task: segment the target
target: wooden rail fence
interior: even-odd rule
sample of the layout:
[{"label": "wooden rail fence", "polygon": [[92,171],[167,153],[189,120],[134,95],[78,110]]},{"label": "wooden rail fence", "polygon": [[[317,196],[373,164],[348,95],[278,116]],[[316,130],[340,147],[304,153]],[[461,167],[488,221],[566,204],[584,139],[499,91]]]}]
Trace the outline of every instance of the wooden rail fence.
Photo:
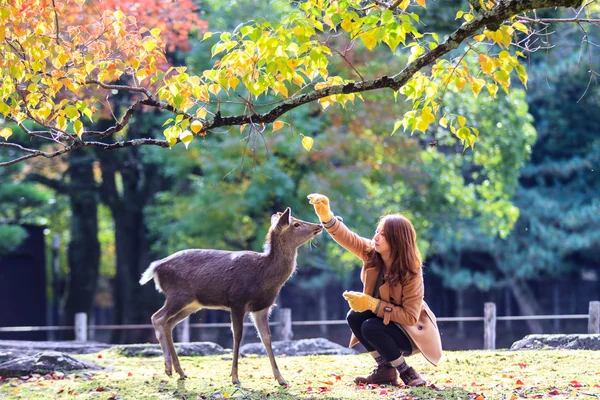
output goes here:
[{"label": "wooden rail fence", "polygon": [[[508,316],[496,316],[496,304],[492,302],[484,303],[484,315],[480,317],[438,317],[437,322],[484,322],[484,350],[496,350],[496,321],[539,320],[572,319],[588,319],[588,334],[600,334],[600,301],[590,301],[588,314],[548,315]],[[89,330],[144,329],[153,329],[152,324],[120,325],[88,325],[87,313],[77,313],[75,319],[75,326],[34,326],[0,327],[0,332],[21,332],[74,330],[76,341],[87,341]],[[268,324],[275,327],[280,340],[291,340],[293,336],[293,326],[345,325],[347,320],[323,320],[293,321],[291,309],[283,308],[279,310],[278,321]],[[175,327],[178,342],[190,342],[190,328],[230,328],[230,323],[190,323],[188,317]],[[253,323],[244,323],[244,326],[253,326]]]}]

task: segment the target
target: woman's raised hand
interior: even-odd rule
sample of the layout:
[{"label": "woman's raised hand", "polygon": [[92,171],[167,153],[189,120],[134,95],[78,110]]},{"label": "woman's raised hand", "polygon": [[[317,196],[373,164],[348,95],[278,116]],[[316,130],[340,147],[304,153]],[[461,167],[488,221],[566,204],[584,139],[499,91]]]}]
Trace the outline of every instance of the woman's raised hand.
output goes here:
[{"label": "woman's raised hand", "polygon": [[314,206],[315,212],[319,218],[322,223],[326,223],[330,221],[334,218],[334,214],[331,211],[329,205],[329,199],[324,195],[318,193],[314,193],[308,195],[309,202]]}]

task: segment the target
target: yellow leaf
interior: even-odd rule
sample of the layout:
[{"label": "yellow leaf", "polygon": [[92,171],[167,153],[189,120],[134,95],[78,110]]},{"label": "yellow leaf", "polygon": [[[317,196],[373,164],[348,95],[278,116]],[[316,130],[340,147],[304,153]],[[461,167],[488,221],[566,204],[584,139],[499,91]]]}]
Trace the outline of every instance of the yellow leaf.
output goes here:
[{"label": "yellow leaf", "polygon": [[488,92],[490,92],[490,97],[491,95],[493,100],[494,99],[496,98],[496,94],[498,91],[498,86],[497,86],[492,83],[488,83],[488,84],[484,86],[487,88]]},{"label": "yellow leaf", "polygon": [[426,8],[426,0],[416,0],[416,3],[425,8]]},{"label": "yellow leaf", "polygon": [[446,118],[444,117],[442,117],[439,121],[439,123],[442,127],[447,128],[447,124],[448,122]]},{"label": "yellow leaf", "polygon": [[372,50],[377,44],[377,40],[375,36],[370,32],[366,32],[361,35],[360,36],[364,43],[366,47],[370,50]]},{"label": "yellow leaf", "polygon": [[3,23],[1,26],[0,24],[0,42],[2,42],[4,40],[5,36],[5,27]]},{"label": "yellow leaf", "polygon": [[202,42],[203,41],[211,37],[214,34],[211,32],[206,32],[203,36]]},{"label": "yellow leaf", "polygon": [[151,52],[156,47],[156,43],[153,41],[150,40],[143,43],[143,45],[144,49],[148,52]]},{"label": "yellow leaf", "polygon": [[0,136],[2,136],[6,141],[12,134],[12,130],[9,128],[2,128],[4,129],[0,129]]},{"label": "yellow leaf", "polygon": [[484,40],[485,39],[485,35],[483,34],[479,34],[481,35],[477,35],[473,37],[474,40],[480,42]]},{"label": "yellow leaf", "polygon": [[203,125],[200,121],[196,120],[194,120],[191,124],[190,126],[191,130],[195,133],[197,133],[201,131],[203,127]]},{"label": "yellow leaf", "polygon": [[281,121],[275,121],[273,124],[273,129],[272,131],[274,132],[280,129],[284,126],[285,123]]},{"label": "yellow leaf", "polygon": [[75,131],[80,140],[82,138],[83,130],[83,125],[81,121],[79,119],[74,122],[73,127]]},{"label": "yellow leaf", "polygon": [[159,28],[155,28],[151,30],[150,31],[151,35],[157,39],[160,34],[161,30]]},{"label": "yellow leaf", "polygon": [[170,147],[171,147],[177,143],[177,138],[170,136],[171,137],[167,137],[167,142],[169,146]]},{"label": "yellow leaf", "polygon": [[242,124],[240,127],[240,133],[243,133],[244,130],[247,125],[248,124]]},{"label": "yellow leaf", "polygon": [[457,116],[458,124],[459,122],[460,127],[464,127],[466,123],[466,118],[462,116]]},{"label": "yellow leaf", "polygon": [[314,141],[311,137],[307,136],[304,136],[302,140],[302,146],[308,151],[310,151],[312,148]]},{"label": "yellow leaf", "polygon": [[188,130],[186,130],[182,132],[179,137],[181,141],[182,142],[183,142],[186,148],[187,149],[189,145],[193,138],[193,134]]},{"label": "yellow leaf", "polygon": [[520,22],[517,22],[513,24],[513,28],[527,34],[528,33],[528,29],[524,24]]}]

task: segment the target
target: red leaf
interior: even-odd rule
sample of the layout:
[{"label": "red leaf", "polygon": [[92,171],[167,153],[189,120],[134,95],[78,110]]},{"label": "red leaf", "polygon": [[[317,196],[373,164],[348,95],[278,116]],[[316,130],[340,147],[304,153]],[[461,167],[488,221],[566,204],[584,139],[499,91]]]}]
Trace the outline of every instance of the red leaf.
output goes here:
[{"label": "red leaf", "polygon": [[519,367],[524,368],[528,367],[527,366],[527,364],[525,363],[518,363]]},{"label": "red leaf", "polygon": [[524,384],[519,378],[516,382],[516,385],[524,385]]},{"label": "red leaf", "polygon": [[578,381],[574,380],[568,385],[574,388],[581,388],[581,386]]},{"label": "red leaf", "polygon": [[600,385],[599,384],[595,384],[594,387],[595,388],[600,388]]},{"label": "red leaf", "polygon": [[478,395],[474,400],[485,400],[485,399],[482,395]]},{"label": "red leaf", "polygon": [[309,386],[307,389],[308,393],[309,392],[313,391],[313,388]]},{"label": "red leaf", "polygon": [[100,392],[102,392],[106,389],[103,387],[99,387],[95,389],[97,390],[95,391]]},{"label": "red leaf", "polygon": [[97,358],[100,359],[102,359],[102,357],[103,359],[102,354],[98,354]]},{"label": "red leaf", "polygon": [[129,371],[127,376],[130,377],[134,375],[130,372]]},{"label": "red leaf", "polygon": [[449,379],[447,379],[445,383],[450,383],[453,382]]},{"label": "red leaf", "polygon": [[339,375],[335,375],[335,379],[337,380],[341,380],[341,376]]},{"label": "red leaf", "polygon": [[380,391],[379,394],[380,396],[384,396],[388,394],[390,392],[386,389],[384,389]]},{"label": "red leaf", "polygon": [[557,390],[555,389],[551,391],[547,394],[554,396],[554,395],[558,395],[561,393]]}]

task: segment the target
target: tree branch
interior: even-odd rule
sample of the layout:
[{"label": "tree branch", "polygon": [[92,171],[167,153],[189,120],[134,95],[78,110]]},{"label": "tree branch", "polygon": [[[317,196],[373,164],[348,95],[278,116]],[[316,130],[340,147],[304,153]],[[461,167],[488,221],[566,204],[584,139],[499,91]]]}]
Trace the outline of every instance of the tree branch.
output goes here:
[{"label": "tree branch", "polygon": [[516,21],[527,23],[543,23],[547,24],[554,23],[590,23],[594,24],[596,23],[600,23],[600,19],[584,19],[575,17],[573,18],[533,18],[522,16],[516,17]]},{"label": "tree branch", "polygon": [[[475,18],[465,23],[450,35],[448,39],[432,50],[428,51],[410,63],[393,77],[383,76],[377,79],[332,86],[288,98],[282,101],[268,112],[258,114],[254,111],[251,115],[222,116],[219,111],[211,120],[202,121],[205,131],[214,128],[246,124],[269,123],[273,122],[282,115],[300,106],[332,95],[357,93],[386,88],[396,91],[403,87],[416,73],[458,47],[462,42],[484,28],[496,31],[502,23],[521,13],[535,9],[562,7],[579,7],[584,0],[507,0],[499,3],[497,7],[483,12]],[[110,85],[94,80],[88,80],[88,84],[97,84],[106,89],[124,90],[142,93],[147,97],[136,102],[128,109],[120,122],[104,131],[89,131],[84,133],[85,137],[96,135],[103,138],[120,131],[126,126],[135,110],[141,105],[162,109],[193,119],[199,118],[176,109],[167,103],[152,98],[151,94],[146,88],[122,85]],[[147,138],[112,143],[76,141],[63,149],[50,153],[29,149],[13,143],[0,143],[0,146],[13,147],[30,154],[0,164],[0,167],[13,164],[30,158],[42,156],[48,158],[52,158],[77,148],[91,146],[107,150],[142,145],[154,145],[162,147],[168,147],[167,141]]]},{"label": "tree branch", "polygon": [[127,85],[121,85],[107,84],[100,81],[93,79],[89,79],[91,80],[86,80],[85,84],[95,84],[105,89],[112,90],[120,90],[124,91],[137,92],[145,94],[148,98],[152,98],[152,95],[150,91],[144,87],[131,86]]}]

